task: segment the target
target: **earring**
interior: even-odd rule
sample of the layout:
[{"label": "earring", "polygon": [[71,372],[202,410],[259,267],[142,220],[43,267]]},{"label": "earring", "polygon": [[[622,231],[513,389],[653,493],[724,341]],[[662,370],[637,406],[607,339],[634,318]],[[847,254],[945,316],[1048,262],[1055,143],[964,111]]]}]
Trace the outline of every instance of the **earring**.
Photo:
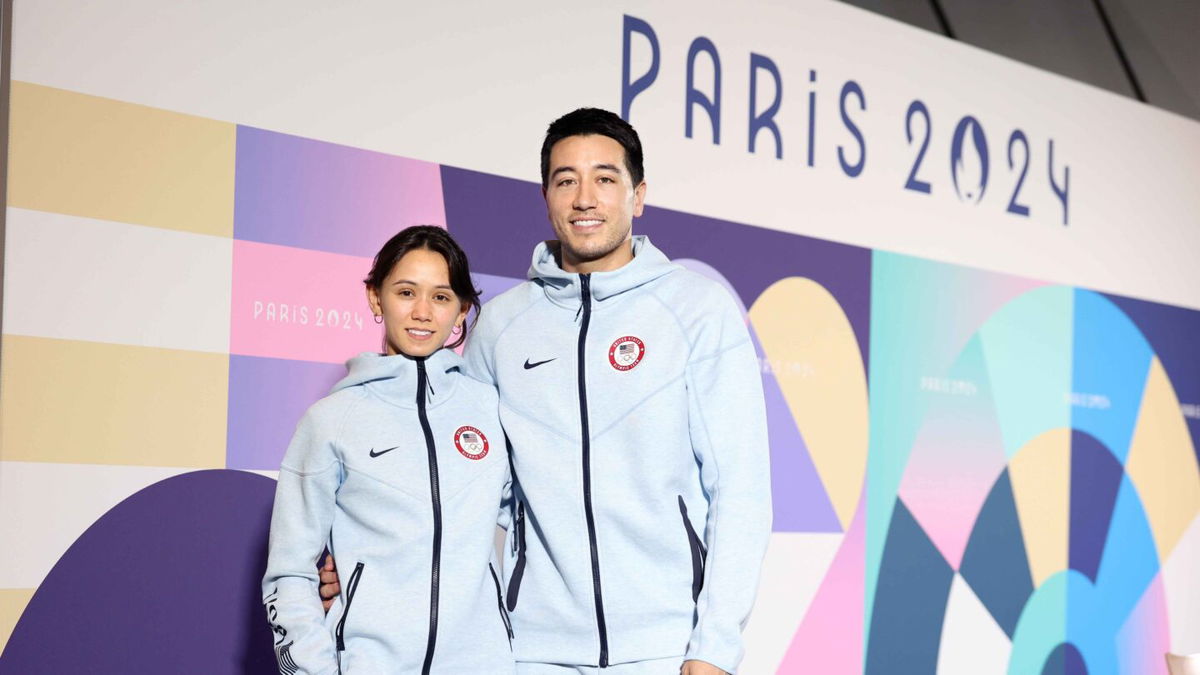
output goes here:
[{"label": "earring", "polygon": [[374,315],[374,322],[377,324],[381,324],[383,323],[383,319],[382,315]]},{"label": "earring", "polygon": [[452,335],[457,335],[461,334],[462,330],[462,328],[461,324],[456,324],[452,330]]}]

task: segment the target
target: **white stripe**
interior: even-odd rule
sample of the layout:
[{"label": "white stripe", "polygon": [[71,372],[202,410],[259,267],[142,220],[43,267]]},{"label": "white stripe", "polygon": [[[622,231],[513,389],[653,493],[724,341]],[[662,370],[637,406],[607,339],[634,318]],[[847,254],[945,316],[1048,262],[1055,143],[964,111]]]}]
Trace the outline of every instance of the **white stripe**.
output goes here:
[{"label": "white stripe", "polygon": [[12,334],[221,353],[228,353],[232,267],[232,239],[14,208],[9,208],[5,249],[4,332]]},{"label": "white stripe", "polygon": [[955,573],[949,593],[938,652],[937,673],[947,675],[962,673],[1003,675],[1007,672],[1012,650],[1012,643],[991,614],[961,575]]}]

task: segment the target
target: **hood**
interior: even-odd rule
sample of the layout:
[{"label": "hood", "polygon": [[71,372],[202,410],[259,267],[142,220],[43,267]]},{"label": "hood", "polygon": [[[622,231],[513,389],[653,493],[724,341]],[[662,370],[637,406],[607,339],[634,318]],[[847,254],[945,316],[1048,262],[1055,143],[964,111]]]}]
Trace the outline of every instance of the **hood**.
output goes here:
[{"label": "hood", "polygon": [[[633,260],[622,267],[612,271],[591,273],[590,278],[590,288],[593,299],[600,302],[648,283],[666,274],[683,268],[673,263],[643,235],[632,237]],[[581,298],[580,274],[563,271],[558,262],[559,241],[541,242],[535,249],[527,278],[541,286],[550,300],[565,307],[574,308],[579,305]]]},{"label": "hood", "polygon": [[449,395],[454,385],[455,371],[461,370],[463,359],[452,350],[443,348],[428,357],[416,358],[401,354],[390,356],[369,352],[364,352],[346,362],[347,374],[331,389],[331,393],[357,386],[365,387],[373,394],[393,404],[404,407],[415,407],[418,379],[418,362],[424,362],[428,383],[426,394],[427,400],[431,405]]}]

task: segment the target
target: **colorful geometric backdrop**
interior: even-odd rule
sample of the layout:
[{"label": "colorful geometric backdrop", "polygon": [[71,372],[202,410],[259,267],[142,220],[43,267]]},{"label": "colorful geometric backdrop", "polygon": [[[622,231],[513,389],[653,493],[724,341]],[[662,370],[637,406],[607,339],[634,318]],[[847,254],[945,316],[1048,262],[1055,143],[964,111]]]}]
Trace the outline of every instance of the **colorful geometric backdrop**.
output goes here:
[{"label": "colorful geometric backdrop", "polygon": [[[443,222],[464,246],[487,298],[523,279],[533,244],[551,234],[536,184],[31,84],[13,82],[0,397],[0,539],[8,543],[0,600],[0,672],[172,672],[273,671],[273,658],[257,595],[274,474],[297,419],[340,376],[345,358],[380,344],[360,283],[380,242],[407,224]],[[650,207],[634,227],[683,265],[722,282],[739,298],[758,347],[769,416],[775,520],[758,608],[747,631],[747,673],[1158,673],[1169,645],[1200,636],[1200,454],[1200,353],[1200,312],[1042,283]]]}]

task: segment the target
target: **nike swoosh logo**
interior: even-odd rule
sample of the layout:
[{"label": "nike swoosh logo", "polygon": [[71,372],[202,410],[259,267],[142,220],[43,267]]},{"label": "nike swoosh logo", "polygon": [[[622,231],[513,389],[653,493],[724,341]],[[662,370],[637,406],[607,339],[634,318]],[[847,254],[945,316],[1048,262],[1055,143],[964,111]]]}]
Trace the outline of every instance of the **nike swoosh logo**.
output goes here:
[{"label": "nike swoosh logo", "polygon": [[392,446],[394,447],[377,452],[372,448],[369,454],[372,458],[378,457],[399,447],[400,446]]},{"label": "nike swoosh logo", "polygon": [[524,364],[524,369],[528,370],[552,361],[556,360],[556,357],[551,359],[532,363],[527,359]]}]

